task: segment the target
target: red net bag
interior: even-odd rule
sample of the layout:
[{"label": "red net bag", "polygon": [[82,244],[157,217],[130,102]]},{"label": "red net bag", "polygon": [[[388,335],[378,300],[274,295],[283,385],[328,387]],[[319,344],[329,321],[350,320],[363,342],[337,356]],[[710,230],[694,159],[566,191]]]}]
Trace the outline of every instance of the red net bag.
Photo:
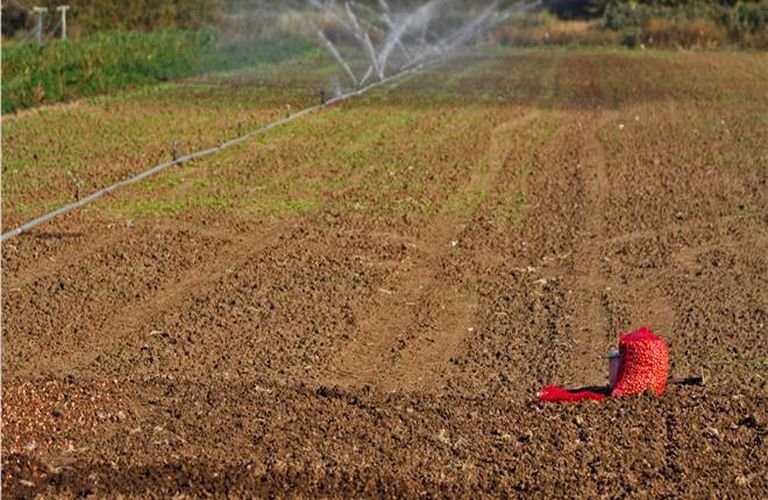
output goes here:
[{"label": "red net bag", "polygon": [[554,386],[545,386],[538,394],[539,400],[543,402],[567,402],[590,401],[601,401],[606,397],[605,394],[595,392],[588,390],[570,390],[565,388]]},{"label": "red net bag", "polygon": [[668,373],[668,349],[664,340],[646,328],[640,328],[639,330],[621,336],[619,343],[620,364],[619,369],[618,381],[611,393],[611,397],[639,394],[649,389],[653,390],[657,395],[661,395],[666,388]]}]

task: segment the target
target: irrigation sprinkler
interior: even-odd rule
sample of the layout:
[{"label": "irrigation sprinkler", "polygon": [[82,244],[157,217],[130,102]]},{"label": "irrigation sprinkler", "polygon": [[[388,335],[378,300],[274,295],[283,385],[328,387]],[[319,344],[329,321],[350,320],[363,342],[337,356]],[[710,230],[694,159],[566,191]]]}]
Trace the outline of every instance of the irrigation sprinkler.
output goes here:
[{"label": "irrigation sprinkler", "polygon": [[80,178],[75,175],[70,171],[68,171],[67,174],[70,180],[73,192],[73,197],[75,202],[79,201],[81,197],[81,190],[83,186],[83,182]]},{"label": "irrigation sprinkler", "polygon": [[48,8],[44,7],[35,6],[32,10],[33,13],[37,15],[37,25],[35,29],[36,31],[36,38],[38,45],[42,45],[43,41],[43,21],[44,15],[48,12]]},{"label": "irrigation sprinkler", "polygon": [[172,161],[177,161],[180,155],[180,143],[178,139],[173,139],[170,145],[170,152]]},{"label": "irrigation sprinkler", "polygon": [[61,15],[61,22],[60,20],[61,28],[61,40],[67,40],[67,12],[71,7],[68,5],[62,5],[57,7],[57,11],[59,11]]}]

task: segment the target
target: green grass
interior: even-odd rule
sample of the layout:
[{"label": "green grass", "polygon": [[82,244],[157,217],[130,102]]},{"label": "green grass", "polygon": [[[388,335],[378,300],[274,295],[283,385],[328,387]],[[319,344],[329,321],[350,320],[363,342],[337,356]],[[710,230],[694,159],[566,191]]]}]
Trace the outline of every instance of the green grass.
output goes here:
[{"label": "green grass", "polygon": [[218,44],[217,35],[210,31],[162,31],[149,33],[129,32],[104,32],[76,41],[52,41],[42,46],[9,42],[3,44],[2,81],[2,114],[42,104],[107,93],[128,87],[137,87],[209,71],[221,71],[289,59],[312,48],[309,44],[297,40],[263,41],[255,46]]},{"label": "green grass", "polygon": [[476,187],[469,189],[460,191],[449,197],[445,203],[443,209],[444,213],[450,217],[467,219],[471,217],[486,198],[487,194],[486,190],[482,187]]},{"label": "green grass", "polygon": [[506,221],[513,225],[519,224],[523,219],[528,202],[526,194],[526,184],[529,176],[536,170],[536,166],[530,164],[524,166],[519,172],[517,181],[518,185],[517,190],[514,196],[512,207],[509,209],[497,209],[496,218],[506,219]]},{"label": "green grass", "polygon": [[184,212],[199,209],[221,210],[226,209],[230,204],[230,199],[226,196],[219,196],[212,195],[206,196],[189,197],[188,199],[166,200],[139,198],[132,198],[118,204],[112,208],[113,212],[122,217],[148,218],[170,216],[178,215]]},{"label": "green grass", "polygon": [[267,203],[263,204],[263,208],[269,212],[282,214],[287,213],[303,214],[314,210],[320,206],[320,202],[315,200],[295,199],[289,199],[287,200],[277,200],[271,203]]}]

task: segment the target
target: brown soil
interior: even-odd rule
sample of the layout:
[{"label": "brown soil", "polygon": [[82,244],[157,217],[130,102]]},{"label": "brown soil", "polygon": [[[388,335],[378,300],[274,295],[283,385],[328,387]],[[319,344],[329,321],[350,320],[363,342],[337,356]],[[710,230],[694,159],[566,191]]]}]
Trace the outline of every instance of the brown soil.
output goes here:
[{"label": "brown soil", "polygon": [[[296,188],[296,179],[324,179],[315,168],[338,149],[354,158],[358,120],[368,112],[413,113],[404,122],[374,124],[377,135],[360,146],[378,148],[377,138],[398,137],[397,148],[381,148],[363,170],[339,171],[344,181],[324,189],[320,207],[302,213],[264,215],[235,210],[197,210],[170,217],[115,222],[97,209],[81,212],[3,244],[3,493],[8,496],[340,496],[708,496],[765,497],[768,493],[768,199],[765,114],[764,58],[749,54],[669,55],[575,54],[558,51],[501,55],[480,61],[445,84],[446,95],[430,95],[434,72],[396,88],[308,119],[284,136],[255,142],[221,158],[218,173],[244,188],[272,174],[287,193]],[[668,340],[673,376],[704,374],[703,387],[671,386],[665,394],[570,405],[541,405],[535,392],[545,384],[582,385],[607,383],[606,352],[621,332],[647,324]],[[269,174],[271,154],[281,167]],[[313,132],[300,141],[302,126]]]}]

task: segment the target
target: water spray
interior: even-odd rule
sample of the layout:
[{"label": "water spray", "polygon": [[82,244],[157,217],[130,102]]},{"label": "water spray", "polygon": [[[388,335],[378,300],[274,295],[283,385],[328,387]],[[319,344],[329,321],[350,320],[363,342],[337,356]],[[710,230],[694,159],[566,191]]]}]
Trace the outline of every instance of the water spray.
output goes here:
[{"label": "water spray", "polygon": [[405,34],[414,26],[423,26],[430,18],[433,14],[435,8],[440,4],[444,3],[445,0],[432,0],[415,11],[403,17],[401,21],[395,25],[388,35],[380,52],[378,58],[379,66],[386,70],[389,58],[393,50],[402,39]]},{"label": "water spray", "polygon": [[[311,20],[305,21],[314,27],[324,47],[357,87],[365,85],[374,77],[381,81],[389,75],[433,59],[442,57],[474,41],[482,34],[506,21],[516,13],[522,13],[540,5],[541,0],[518,4],[504,10],[499,10],[499,0],[489,3],[475,16],[471,18],[462,26],[448,33],[440,31],[439,17],[448,10],[449,0],[431,0],[413,10],[404,12],[394,12],[387,0],[378,0],[378,9],[352,0],[344,2],[342,8],[334,1],[307,0],[310,8],[332,20],[360,44],[362,51],[361,57],[369,61],[358,77],[350,61],[344,58],[339,49],[322,30],[315,27]],[[399,63],[393,62],[393,56],[397,53],[403,54]],[[377,44],[373,43],[374,38],[382,40]]]},{"label": "water spray", "polygon": [[322,30],[318,29],[317,34],[321,41],[329,52],[347,74],[353,82],[354,86],[358,86],[359,81],[349,65],[338,51],[333,43],[327,38]]}]

